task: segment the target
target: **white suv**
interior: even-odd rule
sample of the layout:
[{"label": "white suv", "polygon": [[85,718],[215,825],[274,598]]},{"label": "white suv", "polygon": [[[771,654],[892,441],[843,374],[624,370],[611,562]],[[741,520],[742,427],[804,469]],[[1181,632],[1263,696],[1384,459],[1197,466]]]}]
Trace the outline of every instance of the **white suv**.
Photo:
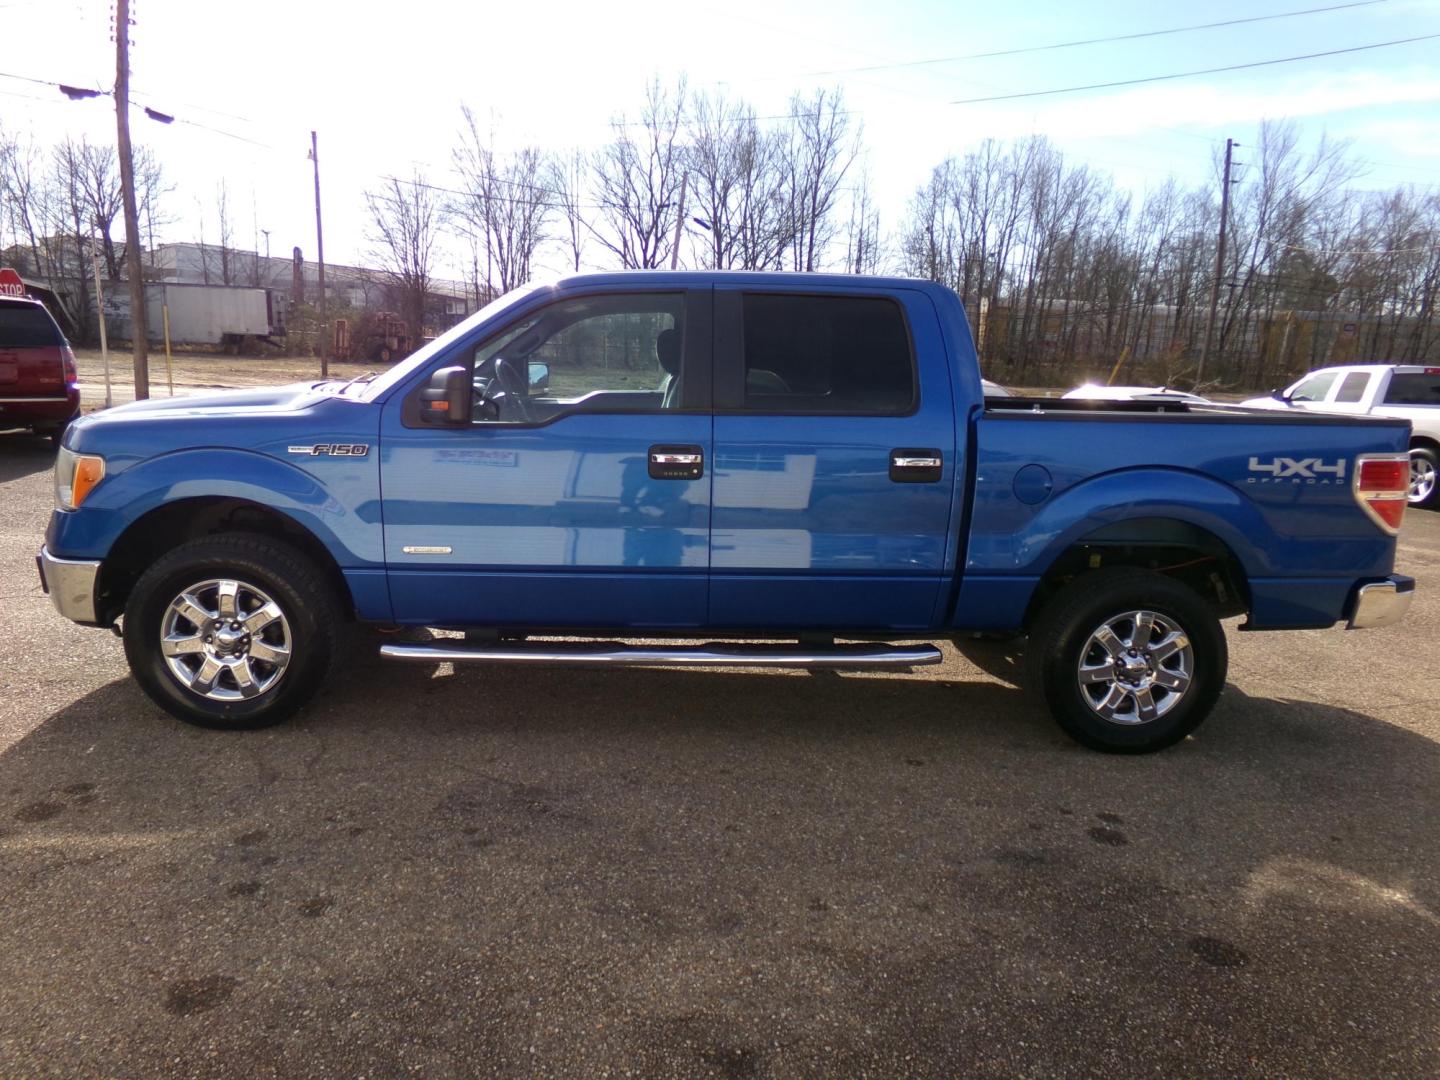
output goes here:
[{"label": "white suv", "polygon": [[1371,415],[1409,419],[1412,424],[1410,505],[1425,505],[1435,502],[1440,471],[1440,368],[1414,365],[1373,364],[1332,367],[1311,372],[1286,389],[1241,403],[1246,407],[1277,409],[1300,409],[1333,413]]}]

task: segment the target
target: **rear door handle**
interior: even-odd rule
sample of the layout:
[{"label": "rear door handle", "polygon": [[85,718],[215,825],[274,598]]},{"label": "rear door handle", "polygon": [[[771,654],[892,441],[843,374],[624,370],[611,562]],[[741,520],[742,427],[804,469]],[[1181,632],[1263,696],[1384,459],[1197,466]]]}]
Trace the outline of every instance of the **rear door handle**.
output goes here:
[{"label": "rear door handle", "polygon": [[704,461],[703,448],[693,445],[657,445],[650,448],[648,454],[648,470],[650,478],[666,480],[693,480],[703,477]]},{"label": "rear door handle", "polygon": [[889,474],[891,481],[903,483],[928,483],[940,481],[943,470],[943,456],[940,450],[927,448],[900,448],[891,451]]}]

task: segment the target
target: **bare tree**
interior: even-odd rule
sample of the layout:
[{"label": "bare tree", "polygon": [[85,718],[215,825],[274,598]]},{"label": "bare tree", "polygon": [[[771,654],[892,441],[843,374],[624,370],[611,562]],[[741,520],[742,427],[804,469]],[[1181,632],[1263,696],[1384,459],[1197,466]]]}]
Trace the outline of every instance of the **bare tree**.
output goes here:
[{"label": "bare tree", "polygon": [[586,239],[594,231],[589,214],[590,208],[585,203],[586,196],[587,164],[585,156],[580,150],[573,150],[553,157],[549,166],[549,189],[562,221],[564,232],[563,240],[573,270],[579,272]]},{"label": "bare tree", "polygon": [[45,241],[56,282],[74,283],[77,317],[83,336],[87,336],[93,324],[90,315],[91,292],[89,262],[95,229],[84,187],[81,143],[68,139],[52,148],[42,201]]},{"label": "bare tree", "polygon": [[417,169],[409,181],[392,177],[378,189],[366,192],[365,198],[371,219],[370,237],[373,255],[399,296],[403,317],[408,321],[412,335],[418,338],[422,334],[436,241],[441,220],[441,209],[434,189]]},{"label": "bare tree", "polygon": [[53,287],[54,269],[49,250],[41,244],[45,223],[45,203],[46,197],[42,150],[30,136],[22,142],[18,137],[4,137],[0,134],[0,203],[17,244],[23,242],[29,250],[29,273],[44,276]]},{"label": "bare tree", "polygon": [[600,204],[599,216],[602,227],[594,233],[601,244],[619,259],[622,268],[656,268],[669,262],[673,221],[685,160],[681,139],[688,91],[682,78],[672,90],[664,89],[656,78],[647,87],[645,102],[638,123],[627,122],[623,115],[612,121],[612,141],[597,153],[592,162],[593,187]]},{"label": "bare tree", "polygon": [[462,106],[464,121],[459,147],[452,153],[455,168],[461,180],[462,192],[453,201],[452,211],[477,240],[486,257],[486,283],[491,292],[506,292],[530,280],[533,257],[546,238],[546,226],[554,210],[546,180],[546,161],[539,148],[527,147],[505,158],[497,154],[489,138],[482,136],[474,115],[467,106]]},{"label": "bare tree", "polygon": [[155,230],[174,224],[175,218],[167,214],[163,205],[163,199],[175,190],[174,185],[167,181],[158,157],[149,147],[136,146],[133,153],[137,202],[141,223],[153,261],[155,248]]},{"label": "bare tree", "polygon": [[76,170],[74,181],[87,215],[99,236],[108,279],[119,280],[124,249],[118,252],[112,233],[116,219],[120,216],[122,205],[119,164],[114,147],[107,145],[96,145],[82,138],[66,161]]},{"label": "bare tree", "polygon": [[219,234],[219,263],[222,284],[227,286],[235,284],[234,266],[233,233],[234,224],[230,211],[227,182],[223,179],[217,184],[215,205],[217,214],[217,226]]},{"label": "bare tree", "polygon": [[852,123],[840,90],[818,91],[807,99],[796,93],[791,102],[792,125],[786,150],[786,174],[785,201],[791,237],[791,263],[794,270],[812,271],[818,269],[839,228],[833,214],[842,182],[858,156],[861,134],[859,126]]},{"label": "bare tree", "polygon": [[879,213],[873,202],[868,174],[860,179],[855,188],[851,203],[850,218],[846,235],[846,272],[858,274],[878,274],[884,258],[881,236]]},{"label": "bare tree", "polygon": [[695,97],[690,128],[690,144],[687,158],[692,208],[709,231],[703,261],[709,268],[778,269],[783,251],[789,240],[782,197],[784,182],[782,137],[761,129],[751,105],[702,94]]}]

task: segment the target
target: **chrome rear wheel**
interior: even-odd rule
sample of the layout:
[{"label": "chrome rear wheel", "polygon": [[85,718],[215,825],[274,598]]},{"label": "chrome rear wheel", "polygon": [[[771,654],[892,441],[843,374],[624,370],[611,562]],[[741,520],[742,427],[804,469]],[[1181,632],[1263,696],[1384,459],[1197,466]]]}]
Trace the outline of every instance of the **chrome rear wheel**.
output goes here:
[{"label": "chrome rear wheel", "polygon": [[1180,704],[1193,682],[1194,656],[1188,635],[1176,620],[1152,611],[1136,609],[1107,619],[1092,631],[1080,655],[1076,676],[1081,694],[1095,714],[1112,723],[1130,725],[1146,724],[1162,717]]}]

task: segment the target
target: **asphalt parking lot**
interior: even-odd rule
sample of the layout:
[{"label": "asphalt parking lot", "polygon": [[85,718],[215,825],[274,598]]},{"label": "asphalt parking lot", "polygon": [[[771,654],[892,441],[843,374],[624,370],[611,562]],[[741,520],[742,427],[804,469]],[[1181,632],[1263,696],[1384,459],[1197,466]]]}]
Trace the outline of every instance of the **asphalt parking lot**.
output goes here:
[{"label": "asphalt parking lot", "polygon": [[359,652],[324,699],[286,727],[241,736],[188,729],[159,712],[128,678],[118,639],[62,621],[39,590],[33,559],[52,500],[48,445],[0,434],[0,1074],[6,1076],[835,1076],[1440,1075],[1440,684],[1433,656],[1440,622],[1440,513],[1409,514],[1398,567],[1421,581],[1408,624],[1380,631],[1231,635],[1232,679],[1215,714],[1193,739],[1162,755],[1125,760],[1075,747],[1016,685],[1014,647],[989,645],[912,676],[386,667]]}]

